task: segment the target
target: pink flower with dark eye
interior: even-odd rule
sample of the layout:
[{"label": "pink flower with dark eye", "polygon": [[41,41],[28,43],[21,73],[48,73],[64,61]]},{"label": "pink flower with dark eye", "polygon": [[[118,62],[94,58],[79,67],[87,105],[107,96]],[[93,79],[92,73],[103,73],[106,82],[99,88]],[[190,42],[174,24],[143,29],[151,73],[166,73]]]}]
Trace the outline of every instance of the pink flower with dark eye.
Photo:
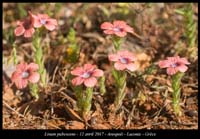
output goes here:
[{"label": "pink flower with dark eye", "polygon": [[181,58],[178,56],[174,56],[176,57],[167,57],[167,60],[160,61],[158,65],[159,65],[160,68],[167,68],[167,74],[169,75],[173,75],[177,73],[178,71],[183,72],[187,71],[188,67],[186,65],[190,64],[186,58]]},{"label": "pink flower with dark eye", "polygon": [[39,28],[43,26],[45,26],[46,29],[51,31],[55,29],[58,24],[57,25],[57,20],[49,17],[47,14],[37,14],[37,16],[35,15],[33,15],[34,21],[34,26],[35,28]]},{"label": "pink flower with dark eye", "polygon": [[26,63],[20,63],[22,64],[18,64],[16,68],[16,71],[12,74],[11,78],[12,82],[14,82],[18,89],[22,89],[26,87],[28,85],[28,81],[30,81],[32,83],[37,83],[39,81],[40,77],[39,73],[38,73],[35,71],[39,69],[39,68],[37,64],[33,63],[28,64]]},{"label": "pink flower with dark eye", "polygon": [[114,34],[120,37],[123,37],[127,35],[127,32],[132,33],[133,33],[133,28],[128,25],[127,24],[126,22],[118,20],[117,20],[112,23],[114,24],[107,22],[105,22],[101,24],[101,29],[103,29],[105,34]]},{"label": "pink flower with dark eye", "polygon": [[78,76],[79,77],[75,77],[72,81],[72,84],[75,86],[81,85],[83,82],[85,86],[88,87],[94,87],[96,85],[97,81],[97,79],[95,78],[103,76],[103,71],[99,69],[96,69],[96,66],[91,64],[86,64],[82,67],[77,67],[73,70],[71,72],[72,75]]},{"label": "pink flower with dark eye", "polygon": [[131,71],[135,71],[137,69],[137,65],[134,62],[136,61],[136,57],[130,52],[126,50],[124,51],[118,51],[117,54],[110,54],[108,57],[110,61],[114,61],[115,62],[114,66],[116,70],[123,70],[127,69]]},{"label": "pink flower with dark eye", "polygon": [[32,37],[33,33],[34,35],[35,30],[33,26],[33,21],[34,23],[32,16],[32,15],[29,11],[29,14],[30,18],[27,18],[22,21],[18,21],[17,24],[18,27],[14,30],[14,32],[16,36],[20,36],[24,34],[24,37],[28,38]]}]

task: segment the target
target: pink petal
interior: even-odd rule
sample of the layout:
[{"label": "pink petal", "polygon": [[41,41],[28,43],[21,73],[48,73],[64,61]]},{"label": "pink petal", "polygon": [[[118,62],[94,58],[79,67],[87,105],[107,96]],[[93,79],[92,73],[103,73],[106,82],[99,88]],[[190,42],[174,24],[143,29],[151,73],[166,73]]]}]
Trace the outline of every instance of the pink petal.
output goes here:
[{"label": "pink petal", "polygon": [[24,27],[22,26],[20,26],[16,28],[15,31],[14,31],[16,36],[18,36],[22,35],[25,31]]},{"label": "pink petal", "polygon": [[183,64],[190,64],[186,58],[180,58],[179,61]]},{"label": "pink petal", "polygon": [[39,18],[37,17],[35,17],[34,20],[34,27],[36,28],[40,28],[42,25]]},{"label": "pink petal", "polygon": [[21,63],[16,66],[16,70],[21,71],[22,72],[26,70],[28,66],[27,63]]},{"label": "pink petal", "polygon": [[14,73],[13,71],[11,78],[12,82],[16,82],[14,81],[19,80],[17,79],[22,77],[21,76],[22,72],[20,71],[15,71]]},{"label": "pink petal", "polygon": [[119,57],[118,55],[114,54],[110,54],[108,57],[109,61],[118,61]]},{"label": "pink petal", "polygon": [[33,28],[31,28],[29,29],[24,32],[24,36],[25,38],[29,38],[33,36],[33,34],[35,31],[35,29]]},{"label": "pink petal", "polygon": [[72,84],[75,86],[77,86],[83,83],[84,79],[80,77],[76,77],[72,80]]},{"label": "pink petal", "polygon": [[158,65],[159,65],[160,68],[165,68],[170,67],[171,63],[169,60],[162,60],[164,61],[160,61]]},{"label": "pink petal", "polygon": [[167,73],[168,75],[172,75],[176,74],[177,70],[177,68],[173,68],[169,67],[168,69],[167,67]]},{"label": "pink petal", "polygon": [[102,23],[100,28],[103,29],[112,29],[113,27],[113,25],[112,24],[108,22],[103,22],[105,23]]},{"label": "pink petal", "polygon": [[41,19],[48,19],[50,17],[46,14],[37,14],[37,16]]},{"label": "pink petal", "polygon": [[112,30],[106,30],[102,31],[106,34],[110,34],[108,35],[113,34],[114,34],[114,31]]},{"label": "pink petal", "polygon": [[122,27],[125,27],[126,26],[126,22],[118,20],[117,20],[113,22],[114,27],[118,26]]},{"label": "pink petal", "polygon": [[182,64],[177,67],[177,68],[180,72],[184,72],[187,71],[188,67]]},{"label": "pink petal", "polygon": [[137,66],[133,63],[128,63],[126,66],[127,69],[131,71],[135,71],[137,68]]},{"label": "pink petal", "polygon": [[89,64],[84,64],[84,68],[83,66],[84,71],[92,71],[97,67],[95,65]]},{"label": "pink petal", "polygon": [[167,60],[173,62],[173,63],[177,61],[177,59],[178,61],[180,57],[178,56],[174,56],[176,57],[167,57]]},{"label": "pink petal", "polygon": [[57,20],[55,19],[49,19],[46,21],[56,26],[57,24],[58,26]]},{"label": "pink petal", "polygon": [[95,77],[92,77],[85,79],[84,84],[86,87],[94,87],[96,85],[97,81]]},{"label": "pink petal", "polygon": [[35,71],[39,69],[39,68],[38,64],[32,63],[30,63],[27,68],[28,69],[31,71]]},{"label": "pink petal", "polygon": [[55,25],[49,22],[48,23],[44,25],[46,29],[51,31],[55,29],[57,27]]},{"label": "pink petal", "polygon": [[26,87],[28,84],[28,80],[27,79],[23,79],[19,78],[19,79],[15,81],[15,84],[18,89],[22,89]]},{"label": "pink petal", "polygon": [[126,58],[130,60],[131,61],[135,61],[137,58],[133,55],[134,54],[126,50],[124,51],[120,51],[119,50],[118,55],[124,58]]},{"label": "pink petal", "polygon": [[116,35],[120,37],[124,37],[128,34],[124,31],[119,31],[121,32],[115,32],[115,36]]},{"label": "pink petal", "polygon": [[37,16],[31,13],[31,11],[28,11],[32,24],[34,21],[37,17]]},{"label": "pink petal", "polygon": [[133,28],[127,25],[126,25],[125,29],[127,33],[128,32],[133,33]]},{"label": "pink petal", "polygon": [[114,65],[115,69],[118,70],[124,70],[126,68],[126,64],[123,64],[119,62],[116,62]]},{"label": "pink petal", "polygon": [[76,67],[75,69],[71,71],[71,74],[74,75],[78,76],[82,75],[83,71],[84,72],[82,67]]},{"label": "pink petal", "polygon": [[99,77],[103,76],[103,71],[99,69],[95,69],[92,75],[92,76]]},{"label": "pink petal", "polygon": [[37,83],[39,81],[40,77],[39,73],[35,72],[32,72],[28,79],[31,83]]},{"label": "pink petal", "polygon": [[23,22],[19,21],[18,20],[16,24],[19,26],[22,26],[23,24]]}]

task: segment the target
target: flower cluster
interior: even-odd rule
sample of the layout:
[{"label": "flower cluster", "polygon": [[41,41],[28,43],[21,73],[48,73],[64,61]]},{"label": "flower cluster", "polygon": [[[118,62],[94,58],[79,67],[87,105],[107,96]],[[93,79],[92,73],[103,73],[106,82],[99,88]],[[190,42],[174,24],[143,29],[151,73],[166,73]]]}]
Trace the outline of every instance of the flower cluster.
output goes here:
[{"label": "flower cluster", "polygon": [[49,17],[47,14],[38,14],[36,15],[32,14],[29,10],[29,18],[27,18],[21,21],[18,21],[17,24],[18,27],[14,30],[16,36],[20,36],[24,34],[25,39],[26,38],[30,38],[34,34],[35,30],[34,28],[38,28],[44,26],[46,29],[51,31],[55,29],[57,25],[57,20]]},{"label": "flower cluster", "polygon": [[[136,56],[131,52],[127,50],[121,50],[121,40],[129,33],[134,34],[134,29],[128,25],[125,21],[117,20],[112,23],[108,22],[102,23],[100,27],[105,34],[111,35],[115,35],[113,41],[115,48],[115,53],[109,54],[108,57],[109,61],[114,62],[114,69],[112,72],[116,82],[117,92],[115,99],[115,105],[118,109],[122,104],[124,97],[125,99],[126,92],[125,94],[126,88],[127,70],[132,72],[138,70],[137,60]],[[79,107],[82,111],[88,113],[91,107],[92,95],[93,87],[97,84],[97,80],[99,77],[103,77],[104,72],[102,70],[98,69],[96,65],[88,64],[84,64],[83,67],[77,67],[72,70],[70,74],[74,76],[71,82],[73,86],[78,87],[77,88],[83,84],[87,89],[84,97],[79,94],[84,92],[79,90],[78,90],[76,95],[77,95],[78,104],[84,105]],[[17,88],[22,89],[26,87],[30,83],[37,83],[40,78],[40,74],[44,74],[41,78],[45,77],[45,71],[41,65],[44,65],[42,57],[42,50],[39,46],[39,43],[35,43],[35,49],[37,54],[35,60],[37,64],[33,63],[28,64],[26,63],[22,63],[17,65],[16,70],[12,75],[11,80],[15,84]],[[17,28],[13,31],[17,37],[22,35],[26,38],[32,37],[35,32],[35,28],[43,27],[50,31],[54,30],[58,24],[56,19],[51,18],[46,14],[40,14],[34,15],[29,10],[29,17],[21,21],[17,21]],[[169,57],[165,60],[159,61],[158,66],[161,68],[167,68],[167,74],[172,76],[173,80],[172,87],[174,91],[173,95],[174,97],[174,109],[178,109],[176,104],[179,102],[180,85],[176,82],[180,82],[182,75],[179,75],[179,73],[184,73],[188,68],[186,65],[190,64],[186,58],[181,58],[178,56],[173,57]],[[35,42],[39,42],[39,38],[35,37]],[[75,34],[73,39],[75,40]],[[104,83],[102,79],[102,84]],[[36,71],[39,70],[39,73]]]}]

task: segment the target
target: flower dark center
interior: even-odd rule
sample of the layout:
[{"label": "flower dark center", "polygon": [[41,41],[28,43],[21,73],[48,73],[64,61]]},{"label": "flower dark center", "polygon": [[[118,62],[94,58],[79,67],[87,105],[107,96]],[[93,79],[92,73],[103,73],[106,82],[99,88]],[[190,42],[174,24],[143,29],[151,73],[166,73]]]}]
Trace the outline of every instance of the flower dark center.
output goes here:
[{"label": "flower dark center", "polygon": [[123,28],[117,27],[116,26],[113,30],[116,32],[122,32],[123,30]]},{"label": "flower dark center", "polygon": [[92,72],[85,72],[80,76],[83,78],[89,78],[91,76]]},{"label": "flower dark center", "polygon": [[178,66],[180,64],[178,63],[172,63],[171,66],[172,67],[174,68]]},{"label": "flower dark center", "polygon": [[40,19],[40,23],[44,25],[48,22],[44,19]]},{"label": "flower dark center", "polygon": [[126,64],[128,63],[128,59],[126,58],[121,58],[119,59],[121,63]]},{"label": "flower dark center", "polygon": [[31,28],[32,24],[31,25],[31,20],[27,20],[29,19],[26,20],[23,22],[23,26],[25,29],[26,30]]},{"label": "flower dark center", "polygon": [[26,78],[30,75],[29,74],[27,71],[23,71],[25,72],[21,72],[23,73],[21,74],[22,78]]}]

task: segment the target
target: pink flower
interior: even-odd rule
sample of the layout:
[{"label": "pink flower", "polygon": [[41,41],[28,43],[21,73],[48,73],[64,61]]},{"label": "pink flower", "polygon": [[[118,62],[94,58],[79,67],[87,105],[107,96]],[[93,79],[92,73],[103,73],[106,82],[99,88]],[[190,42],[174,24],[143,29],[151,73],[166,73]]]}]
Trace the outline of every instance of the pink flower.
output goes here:
[{"label": "pink flower", "polygon": [[126,36],[127,32],[132,33],[133,33],[133,28],[128,25],[127,24],[126,22],[118,20],[117,20],[112,23],[114,24],[108,23],[110,22],[105,22],[101,24],[101,29],[104,29],[104,33],[107,34],[114,34],[120,37],[122,37]]},{"label": "pink flower", "polygon": [[28,38],[32,37],[32,36],[35,31],[34,27],[33,26],[33,21],[34,23],[32,16],[30,12],[29,13],[30,18],[28,19],[29,18],[22,20],[24,21],[18,21],[17,23],[18,27],[14,30],[14,32],[16,36],[20,36],[24,34],[25,39],[26,38]]},{"label": "pink flower", "polygon": [[34,21],[34,27],[36,28],[40,28],[41,26],[45,26],[46,29],[51,31],[55,29],[57,25],[57,20],[49,17],[47,14],[37,14],[37,16],[35,15],[33,15]]},{"label": "pink flower", "polygon": [[17,88],[21,89],[26,87],[28,85],[28,81],[30,81],[32,83],[37,83],[39,81],[40,77],[39,73],[38,73],[35,71],[39,69],[38,65],[34,63],[30,63],[28,66],[27,63],[20,63],[22,64],[18,64],[16,68],[16,71],[12,74],[11,78],[12,82],[14,82],[17,87]]},{"label": "pink flower", "polygon": [[174,56],[176,57],[167,57],[167,60],[160,61],[158,65],[159,65],[160,68],[167,68],[167,74],[169,75],[173,75],[177,73],[178,71],[183,72],[184,72],[189,68],[185,65],[188,64],[190,64],[187,60],[186,58],[181,58],[178,56]]},{"label": "pink flower", "polygon": [[133,62],[136,61],[136,57],[130,52],[126,50],[124,51],[118,51],[117,54],[110,54],[108,57],[110,61],[114,61],[115,62],[114,66],[116,70],[123,70],[127,69],[131,71],[135,71],[137,69],[137,65]]},{"label": "pink flower", "polygon": [[75,77],[72,81],[72,84],[76,86],[81,85],[83,82],[85,86],[88,87],[94,87],[96,85],[97,81],[96,77],[100,77],[103,76],[103,71],[99,69],[98,68],[97,70],[95,65],[88,64],[86,64],[82,67],[77,67],[73,70],[71,72],[72,75],[78,76],[79,77]]}]

